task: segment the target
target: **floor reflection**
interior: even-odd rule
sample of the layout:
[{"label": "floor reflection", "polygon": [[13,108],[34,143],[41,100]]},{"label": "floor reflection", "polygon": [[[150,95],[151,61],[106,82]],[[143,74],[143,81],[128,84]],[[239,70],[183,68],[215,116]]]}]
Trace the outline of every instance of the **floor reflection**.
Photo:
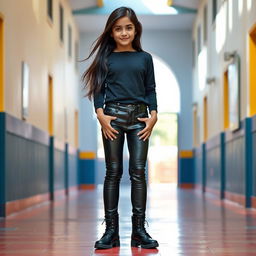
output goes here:
[{"label": "floor reflection", "polygon": [[93,255],[101,256],[105,256],[109,255],[114,256],[112,255],[119,256],[123,256],[127,255],[136,256],[140,255],[143,256],[153,256],[162,255],[160,254],[158,249],[147,249],[131,247],[132,248],[124,248],[118,247],[116,248],[100,250],[98,249],[95,250]]},{"label": "floor reflection", "polygon": [[105,229],[105,225],[101,225],[103,218],[102,188],[88,191],[82,191],[65,199],[59,199],[52,203],[47,203],[24,211],[4,219],[0,219],[0,256],[27,256],[31,255],[42,256],[106,256],[134,256],[141,255],[150,256],[154,255],[169,256],[183,255],[188,256],[208,256],[212,255],[223,256],[239,256],[256,255],[256,210],[248,209],[226,200],[222,201],[218,198],[208,194],[202,195],[201,191],[189,189],[185,190],[178,189],[170,184],[149,186],[146,218],[149,225],[145,227],[150,235],[159,242],[159,247],[155,249],[132,248],[130,244],[132,227],[131,220],[130,186],[123,186],[121,190],[119,207],[120,217],[119,229],[121,246],[116,248],[104,250],[95,250],[94,245],[96,240],[100,238]]}]

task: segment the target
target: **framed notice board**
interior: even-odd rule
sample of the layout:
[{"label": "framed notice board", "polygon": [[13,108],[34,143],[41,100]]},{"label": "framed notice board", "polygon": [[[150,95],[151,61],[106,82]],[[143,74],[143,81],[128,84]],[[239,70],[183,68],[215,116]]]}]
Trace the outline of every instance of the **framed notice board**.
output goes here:
[{"label": "framed notice board", "polygon": [[22,119],[25,120],[27,119],[28,115],[29,96],[29,67],[27,63],[23,61],[22,62]]},{"label": "framed notice board", "polygon": [[228,85],[229,91],[228,95],[229,99],[229,120],[230,124],[229,126],[232,131],[234,131],[240,128],[240,60],[239,55],[235,54],[232,63],[229,64],[228,69]]}]

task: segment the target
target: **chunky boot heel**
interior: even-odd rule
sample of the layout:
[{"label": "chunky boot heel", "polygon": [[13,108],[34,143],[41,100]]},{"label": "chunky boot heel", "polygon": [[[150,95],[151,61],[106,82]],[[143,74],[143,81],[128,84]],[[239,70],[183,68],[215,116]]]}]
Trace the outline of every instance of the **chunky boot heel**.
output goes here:
[{"label": "chunky boot heel", "polygon": [[113,242],[112,247],[120,247],[120,240],[115,240],[117,241]]},{"label": "chunky boot heel", "polygon": [[159,245],[157,241],[153,239],[152,238],[146,231],[145,227],[144,226],[145,220],[145,216],[138,216],[134,215],[133,217],[132,215],[132,228],[131,245],[132,247],[136,247],[141,246],[141,248],[149,249],[158,247]]},{"label": "chunky boot heel", "polygon": [[139,247],[140,243],[139,243],[135,240],[131,240],[131,247]]},{"label": "chunky boot heel", "polygon": [[106,229],[103,235],[100,240],[96,241],[95,244],[94,248],[99,249],[107,249],[120,246],[119,233],[119,225],[118,220],[119,222],[118,214],[115,215],[110,217],[105,218],[106,225]]}]

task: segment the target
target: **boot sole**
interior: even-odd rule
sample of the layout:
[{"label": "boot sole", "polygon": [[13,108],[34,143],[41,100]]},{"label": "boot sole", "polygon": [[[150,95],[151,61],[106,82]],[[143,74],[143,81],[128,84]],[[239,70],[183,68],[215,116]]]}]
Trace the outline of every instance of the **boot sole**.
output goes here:
[{"label": "boot sole", "polygon": [[109,249],[115,247],[120,247],[120,241],[116,241],[114,242],[110,245],[106,245],[102,244],[99,245],[95,244],[94,248],[99,249]]},{"label": "boot sole", "polygon": [[137,247],[141,246],[141,248],[147,249],[151,249],[155,248],[159,246],[158,242],[157,242],[150,244],[146,245],[142,244],[139,242],[135,240],[131,240],[131,247]]}]

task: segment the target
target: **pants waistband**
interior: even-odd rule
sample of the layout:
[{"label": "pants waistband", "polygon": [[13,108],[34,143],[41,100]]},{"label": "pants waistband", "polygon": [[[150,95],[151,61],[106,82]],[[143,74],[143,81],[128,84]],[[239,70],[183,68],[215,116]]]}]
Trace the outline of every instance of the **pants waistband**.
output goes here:
[{"label": "pants waistband", "polygon": [[104,105],[109,106],[118,106],[133,107],[146,107],[148,106],[144,103],[129,103],[113,102],[109,102]]},{"label": "pants waistband", "polygon": [[124,110],[126,109],[131,111],[146,112],[147,112],[147,105],[144,103],[126,103],[114,102],[110,102],[105,104],[107,108],[108,107],[111,107],[119,109],[123,109]]},{"label": "pants waistband", "polygon": [[129,128],[133,129],[135,127],[134,125],[138,126],[138,124],[143,125],[141,124],[145,125],[145,123],[138,121],[137,117],[148,117],[148,112],[147,105],[143,103],[128,104],[116,102],[109,102],[105,104],[104,110],[104,114],[105,114],[118,117],[117,118],[117,119],[111,121],[112,124],[115,124],[121,126],[126,129],[128,129],[128,126],[132,126]]}]

